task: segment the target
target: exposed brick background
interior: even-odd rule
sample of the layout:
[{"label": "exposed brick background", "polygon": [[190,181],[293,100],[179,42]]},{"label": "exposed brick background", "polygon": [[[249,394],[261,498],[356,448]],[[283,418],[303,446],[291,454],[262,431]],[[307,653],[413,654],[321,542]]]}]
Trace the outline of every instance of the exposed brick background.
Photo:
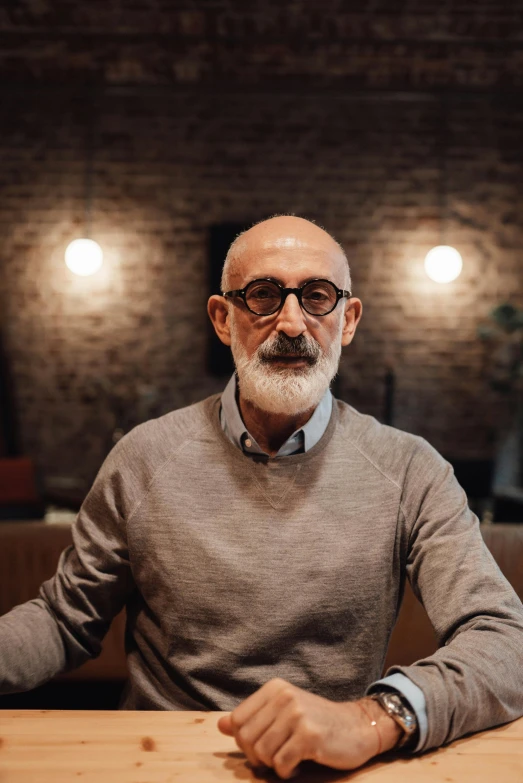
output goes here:
[{"label": "exposed brick background", "polygon": [[414,0],[361,0],[352,3],[345,0],[262,0],[121,0],[112,2],[72,0],[9,0],[0,10],[0,62],[4,73],[14,80],[38,80],[156,84],[226,84],[257,85],[277,82],[353,86],[365,88],[386,87],[454,86],[480,88],[519,89],[522,83],[522,0]]},{"label": "exposed brick background", "polygon": [[[499,301],[523,302],[523,97],[523,27],[521,2],[361,3],[348,12],[346,2],[98,2],[11,2],[0,10],[0,303],[7,354],[12,367],[23,451],[34,457],[49,487],[66,477],[86,488],[110,445],[111,431],[194,401],[224,386],[206,373],[207,323],[208,228],[219,221],[253,221],[277,212],[293,212],[319,221],[343,244],[351,260],[355,293],[364,300],[364,317],[354,344],[344,353],[338,386],[341,396],[363,411],[382,416],[385,368],[392,364],[397,374],[395,425],[427,437],[441,452],[456,458],[490,457],[500,425],[507,422],[506,402],[489,391],[486,379],[490,351],[476,337],[477,326]],[[84,232],[86,138],[94,133],[92,234],[105,250],[105,266],[94,278],[75,278],[62,261],[67,243]],[[422,263],[427,250],[440,241],[442,180],[447,193],[446,239],[462,252],[465,270],[455,283],[442,287],[426,279]]]}]

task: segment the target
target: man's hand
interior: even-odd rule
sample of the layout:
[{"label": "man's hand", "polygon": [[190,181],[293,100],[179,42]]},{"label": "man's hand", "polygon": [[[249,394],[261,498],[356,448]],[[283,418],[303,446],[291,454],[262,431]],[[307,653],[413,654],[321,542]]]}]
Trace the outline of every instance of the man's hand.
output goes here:
[{"label": "man's hand", "polygon": [[396,746],[402,730],[375,701],[367,698],[354,702],[337,703],[307,692],[280,679],[272,679],[241,703],[233,712],[219,719],[218,727],[223,733],[234,737],[238,745],[253,766],[265,765],[274,769],[281,778],[290,778],[301,761],[309,760],[338,769],[355,769],[377,754]]}]

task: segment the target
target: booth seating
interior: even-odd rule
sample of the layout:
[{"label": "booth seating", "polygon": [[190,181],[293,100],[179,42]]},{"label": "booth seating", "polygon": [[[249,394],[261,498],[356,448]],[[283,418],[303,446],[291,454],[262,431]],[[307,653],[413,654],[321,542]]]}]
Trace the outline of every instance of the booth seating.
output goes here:
[{"label": "booth seating", "polygon": [[[424,608],[415,597],[409,584],[407,584],[402,605],[397,622],[392,635],[386,659],[385,669],[394,664],[401,665],[408,665],[433,653],[437,648],[436,637]],[[510,524],[499,524],[481,525],[481,531],[485,542],[501,570],[523,602],[523,524]]]},{"label": "booth seating", "polygon": [[45,510],[45,506],[37,485],[36,469],[32,460],[24,457],[13,457],[11,458],[0,458],[0,520],[27,520],[43,518]]},{"label": "booth seating", "polygon": [[[40,584],[54,574],[60,554],[72,541],[71,526],[66,523],[26,522],[0,522],[0,615],[5,613],[18,604],[37,597]],[[125,612],[121,612],[114,620],[108,633],[105,638],[101,655],[97,658],[89,661],[74,671],[61,675],[59,679],[103,681],[112,680],[125,680],[127,673],[124,644]]]},{"label": "booth seating", "polygon": [[[0,614],[7,612],[14,606],[37,596],[39,584],[54,573],[59,556],[62,550],[71,543],[71,529],[69,524],[52,524],[40,522],[0,522]],[[407,665],[432,653],[437,645],[432,627],[424,610],[407,584],[404,598],[399,617],[391,639],[385,667],[394,664]],[[75,670],[59,677],[58,681],[68,680],[97,682],[108,681],[124,681],[127,675],[124,645],[125,612],[115,618],[105,639],[101,655]],[[523,524],[494,524],[481,527],[484,539],[502,571],[514,587],[519,596],[523,601]]]}]

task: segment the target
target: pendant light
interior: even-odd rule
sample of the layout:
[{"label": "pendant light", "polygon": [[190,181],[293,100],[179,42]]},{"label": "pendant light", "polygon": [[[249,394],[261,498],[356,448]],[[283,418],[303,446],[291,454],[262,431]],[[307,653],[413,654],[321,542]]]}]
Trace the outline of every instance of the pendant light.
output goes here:
[{"label": "pendant light", "polygon": [[84,185],[84,212],[85,236],[74,240],[69,244],[65,252],[65,262],[67,266],[74,274],[85,277],[95,274],[101,267],[103,262],[103,251],[99,244],[91,238],[92,218],[93,179],[94,159],[94,118],[93,103],[91,102],[89,119],[86,136],[86,159]]},{"label": "pendant light", "polygon": [[440,151],[440,164],[440,244],[433,248],[427,253],[424,263],[425,272],[432,281],[439,283],[450,283],[460,275],[463,265],[462,257],[458,250],[447,243],[447,233],[449,216],[448,199],[448,175],[447,158],[448,136],[448,122],[447,103],[443,98],[441,116]]}]

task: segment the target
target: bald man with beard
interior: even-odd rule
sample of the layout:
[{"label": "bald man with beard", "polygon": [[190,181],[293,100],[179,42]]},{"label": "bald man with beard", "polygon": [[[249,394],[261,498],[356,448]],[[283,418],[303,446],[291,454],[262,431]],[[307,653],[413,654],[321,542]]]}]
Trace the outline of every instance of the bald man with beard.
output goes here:
[{"label": "bald man with beard", "polygon": [[[448,464],[423,439],[382,425],[332,397],[329,386],[337,370],[341,349],[351,343],[362,314],[362,301],[352,296],[349,265],[340,244],[315,224],[297,217],[281,216],[257,224],[234,241],[224,265],[221,294],[210,297],[207,310],[219,338],[232,349],[236,371],[222,394],[136,427],[110,452],[73,526],[74,545],[62,554],[55,577],[42,585],[39,597],[0,618],[0,693],[27,690],[97,654],[112,618],[126,605],[129,678],[121,703],[121,709],[218,710],[228,712],[217,722],[221,731],[233,737],[252,765],[271,766],[282,779],[296,774],[301,761],[310,760],[339,769],[351,769],[392,748],[418,752],[523,715],[523,607],[484,546],[477,522]],[[442,646],[434,655],[412,665],[394,667],[382,677],[383,662],[407,577],[424,605]]]}]

